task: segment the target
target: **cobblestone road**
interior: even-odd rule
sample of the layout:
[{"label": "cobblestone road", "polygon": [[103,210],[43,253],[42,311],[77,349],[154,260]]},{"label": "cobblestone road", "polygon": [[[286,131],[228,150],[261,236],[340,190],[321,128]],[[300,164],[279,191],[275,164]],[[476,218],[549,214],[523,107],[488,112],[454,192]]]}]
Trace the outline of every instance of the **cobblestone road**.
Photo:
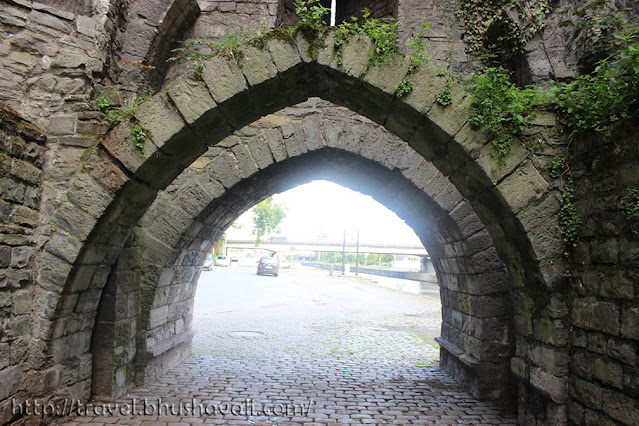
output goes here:
[{"label": "cobblestone road", "polygon": [[[152,384],[139,388],[112,404],[95,402],[85,415],[68,420],[64,424],[132,424],[155,425],[194,424],[252,425],[431,424],[516,424],[516,419],[503,414],[493,405],[475,400],[436,366],[437,350],[432,339],[438,333],[440,317],[438,300],[383,288],[355,278],[328,277],[326,271],[286,270],[277,278],[254,276],[254,268],[231,267],[203,273],[196,298],[194,325],[194,356]],[[96,415],[105,410],[111,410],[114,415]]]}]

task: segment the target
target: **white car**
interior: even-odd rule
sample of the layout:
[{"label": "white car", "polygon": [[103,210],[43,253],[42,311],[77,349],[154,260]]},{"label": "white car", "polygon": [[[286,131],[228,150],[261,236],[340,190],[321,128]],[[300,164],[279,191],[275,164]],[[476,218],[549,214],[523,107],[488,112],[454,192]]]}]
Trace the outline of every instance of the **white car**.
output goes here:
[{"label": "white car", "polygon": [[230,259],[227,257],[223,255],[218,255],[215,259],[215,265],[218,266],[230,266]]},{"label": "white car", "polygon": [[293,268],[296,266],[295,261],[291,260],[284,259],[281,263],[281,267],[287,269]]},{"label": "white car", "polygon": [[203,271],[210,271],[213,265],[213,259],[209,257],[208,256],[202,268]]}]

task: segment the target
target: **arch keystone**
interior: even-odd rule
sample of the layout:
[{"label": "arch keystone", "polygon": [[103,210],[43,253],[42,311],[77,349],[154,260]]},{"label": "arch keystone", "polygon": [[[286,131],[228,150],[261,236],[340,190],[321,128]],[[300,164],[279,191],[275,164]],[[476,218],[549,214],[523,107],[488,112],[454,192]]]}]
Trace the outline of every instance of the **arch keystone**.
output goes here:
[{"label": "arch keystone", "polygon": [[271,38],[266,42],[266,46],[270,52],[273,61],[279,73],[281,87],[279,97],[284,99],[289,98],[288,104],[295,104],[306,101],[309,97],[307,85],[308,75],[304,63],[297,46],[292,39]]},{"label": "arch keystone", "polygon": [[315,41],[319,47],[317,51],[317,56],[316,61],[318,64],[330,67],[337,68],[337,60],[335,46],[335,30],[330,29],[320,39]]},{"label": "arch keystone", "polygon": [[297,33],[295,36],[295,44],[298,50],[299,55],[301,59],[305,63],[309,63],[314,61],[315,59],[312,54],[313,52],[312,45],[303,33]]}]

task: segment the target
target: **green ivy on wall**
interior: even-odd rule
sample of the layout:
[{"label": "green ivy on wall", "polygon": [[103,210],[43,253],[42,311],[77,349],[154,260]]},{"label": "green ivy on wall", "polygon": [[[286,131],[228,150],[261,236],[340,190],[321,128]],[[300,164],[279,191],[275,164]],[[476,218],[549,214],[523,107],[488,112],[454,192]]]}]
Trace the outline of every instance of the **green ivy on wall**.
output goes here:
[{"label": "green ivy on wall", "polygon": [[634,30],[623,34],[617,35],[616,39],[618,43],[605,59],[599,61],[591,74],[584,74],[569,82],[554,84],[551,88],[550,101],[574,134],[592,132],[598,132],[609,136],[613,128],[619,124],[637,118],[639,109],[639,30]]},{"label": "green ivy on wall", "polygon": [[[472,53],[481,58],[485,59],[488,64],[496,65],[509,58],[522,54],[526,42],[543,29],[545,25],[544,16],[551,11],[550,0],[540,0],[533,2],[522,0],[461,0],[456,15],[464,22],[466,36]],[[516,15],[516,20],[510,17]]]},{"label": "green ivy on wall", "polygon": [[639,235],[639,186],[629,186],[620,201],[623,213],[630,225],[631,231],[634,235]]},{"label": "green ivy on wall", "polygon": [[534,114],[534,108],[541,102],[542,98],[538,89],[534,87],[519,88],[510,82],[510,73],[501,67],[485,69],[482,73],[473,75],[470,84],[470,89],[473,95],[473,99],[471,104],[469,122],[474,128],[486,130],[493,137],[492,142],[494,149],[494,154],[500,161],[505,162],[506,157],[510,151],[515,135],[522,131]]}]

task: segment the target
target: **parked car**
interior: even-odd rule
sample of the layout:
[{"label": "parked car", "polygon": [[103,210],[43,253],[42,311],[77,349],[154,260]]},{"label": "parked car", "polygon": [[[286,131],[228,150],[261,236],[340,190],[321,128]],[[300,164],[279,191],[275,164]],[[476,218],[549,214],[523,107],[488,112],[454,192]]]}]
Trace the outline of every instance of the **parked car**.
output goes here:
[{"label": "parked car", "polygon": [[262,257],[259,262],[257,270],[257,275],[273,275],[276,277],[278,276],[280,267],[279,263],[279,259],[276,257]]},{"label": "parked car", "polygon": [[218,266],[230,266],[230,259],[227,257],[223,255],[218,255],[215,259],[215,265]]},{"label": "parked car", "polygon": [[212,257],[208,256],[205,262],[202,267],[202,270],[205,271],[210,271],[213,265],[213,261]]},{"label": "parked car", "polygon": [[284,269],[287,269],[295,267],[296,264],[294,260],[283,259],[281,263],[281,267]]}]

